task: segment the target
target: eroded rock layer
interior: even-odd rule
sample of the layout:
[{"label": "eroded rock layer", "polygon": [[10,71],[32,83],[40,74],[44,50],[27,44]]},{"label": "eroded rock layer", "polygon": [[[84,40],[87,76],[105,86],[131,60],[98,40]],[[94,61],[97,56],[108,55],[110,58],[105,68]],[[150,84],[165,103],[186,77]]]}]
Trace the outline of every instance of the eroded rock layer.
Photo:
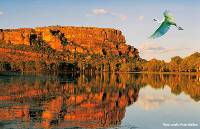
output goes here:
[{"label": "eroded rock layer", "polygon": [[1,40],[7,43],[15,44],[19,44],[32,45],[32,40],[41,40],[45,42],[55,49],[61,51],[63,50],[63,42],[67,41],[66,49],[70,51],[75,51],[75,48],[77,52],[87,54],[87,53],[92,54],[99,54],[103,55],[103,52],[106,51],[107,53],[111,53],[115,55],[126,54],[127,54],[132,57],[135,56],[139,56],[138,54],[138,50],[135,48],[131,46],[126,44],[126,42],[125,38],[120,30],[113,29],[109,28],[105,28],[83,27],[76,27],[64,26],[66,27],[58,26],[52,26],[48,27],[38,27],[34,29],[30,28],[10,29],[0,30],[0,40]]}]

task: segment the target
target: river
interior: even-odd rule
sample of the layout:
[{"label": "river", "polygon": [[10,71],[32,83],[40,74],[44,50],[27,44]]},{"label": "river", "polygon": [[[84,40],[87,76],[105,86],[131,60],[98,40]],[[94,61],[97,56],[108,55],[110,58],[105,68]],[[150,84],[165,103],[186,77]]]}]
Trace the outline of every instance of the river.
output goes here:
[{"label": "river", "polygon": [[0,74],[0,128],[7,129],[17,129],[54,128],[58,129],[69,128],[98,128],[129,129],[185,129],[196,129],[200,128],[200,76],[196,75],[170,74],[129,74],[123,73],[119,74],[115,73],[98,73],[100,74],[74,75],[72,74],[59,76],[29,75],[24,75]]}]

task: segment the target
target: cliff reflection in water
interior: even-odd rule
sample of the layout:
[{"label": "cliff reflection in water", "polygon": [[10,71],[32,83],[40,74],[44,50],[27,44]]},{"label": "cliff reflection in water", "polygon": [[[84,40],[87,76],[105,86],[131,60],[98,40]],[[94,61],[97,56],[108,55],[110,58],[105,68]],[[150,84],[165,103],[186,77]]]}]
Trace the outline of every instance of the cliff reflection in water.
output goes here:
[{"label": "cliff reflection in water", "polygon": [[55,128],[73,127],[92,128],[119,126],[122,120],[125,116],[126,107],[133,104],[138,98],[140,88],[145,88],[146,86],[150,86],[154,88],[162,88],[166,86],[170,87],[172,93],[178,95],[183,92],[191,97],[194,101],[200,101],[200,77],[196,75],[167,75],[145,74],[112,74],[104,73],[106,74],[90,75],[82,75],[75,77],[71,76],[57,77],[46,77],[24,76],[0,76],[0,125],[4,128],[10,127],[15,128]]}]

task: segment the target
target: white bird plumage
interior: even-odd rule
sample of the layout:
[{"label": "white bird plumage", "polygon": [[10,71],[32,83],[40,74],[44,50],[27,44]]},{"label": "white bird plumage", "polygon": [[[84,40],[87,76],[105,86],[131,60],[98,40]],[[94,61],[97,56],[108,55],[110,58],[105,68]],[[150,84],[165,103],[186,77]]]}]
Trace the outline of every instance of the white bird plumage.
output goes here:
[{"label": "white bird plumage", "polygon": [[151,38],[157,38],[162,36],[167,33],[171,26],[173,25],[179,30],[183,30],[183,28],[179,26],[178,27],[173,16],[170,12],[166,10],[163,14],[164,15],[164,19],[161,23],[159,20],[155,19],[153,19],[154,21],[160,24],[161,24],[157,30],[151,35]]}]

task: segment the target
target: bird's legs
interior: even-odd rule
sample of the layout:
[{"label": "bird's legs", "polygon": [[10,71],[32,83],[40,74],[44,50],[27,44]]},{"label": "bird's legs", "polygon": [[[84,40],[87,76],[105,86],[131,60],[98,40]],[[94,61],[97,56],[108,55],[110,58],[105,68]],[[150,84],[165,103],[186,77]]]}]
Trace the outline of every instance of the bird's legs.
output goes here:
[{"label": "bird's legs", "polygon": [[152,20],[160,24],[163,23],[158,20],[158,19],[154,19]]},{"label": "bird's legs", "polygon": [[185,30],[183,28],[175,24],[176,28],[179,30]]}]

